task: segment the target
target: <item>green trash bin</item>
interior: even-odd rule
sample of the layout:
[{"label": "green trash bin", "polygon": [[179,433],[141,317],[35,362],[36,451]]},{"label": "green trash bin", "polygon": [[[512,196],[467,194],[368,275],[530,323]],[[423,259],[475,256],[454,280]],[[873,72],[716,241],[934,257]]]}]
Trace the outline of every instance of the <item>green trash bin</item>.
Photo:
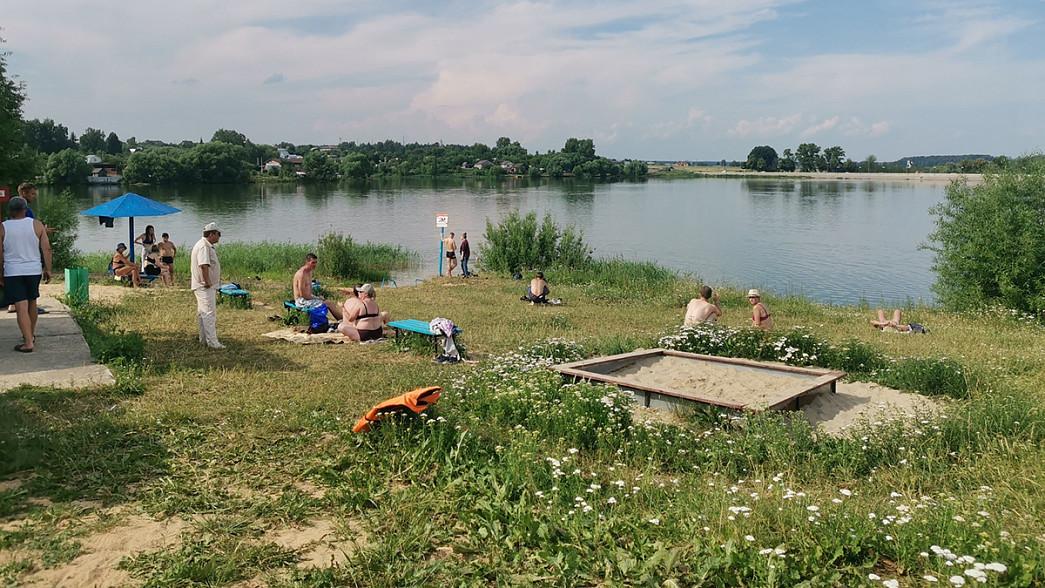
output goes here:
[{"label": "green trash bin", "polygon": [[86,303],[89,299],[88,272],[87,268],[65,268],[65,295],[71,304],[81,304]]}]

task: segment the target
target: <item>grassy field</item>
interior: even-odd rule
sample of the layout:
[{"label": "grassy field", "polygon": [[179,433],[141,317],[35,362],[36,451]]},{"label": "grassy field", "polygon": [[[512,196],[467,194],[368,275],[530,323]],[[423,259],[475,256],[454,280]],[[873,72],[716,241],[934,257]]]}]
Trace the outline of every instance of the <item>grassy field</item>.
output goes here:
[{"label": "grassy field", "polygon": [[[970,398],[946,402],[945,414],[913,423],[866,429],[844,439],[825,437],[786,413],[735,420],[704,412],[673,424],[637,420],[621,395],[602,386],[565,385],[543,367],[554,361],[650,346],[675,329],[696,286],[646,270],[640,288],[629,289],[623,267],[587,274],[548,276],[562,307],[534,307],[519,301],[523,283],[497,278],[434,280],[416,287],[380,290],[377,301],[396,318],[449,317],[465,329],[462,339],[476,363],[443,367],[421,353],[397,352],[391,345],[297,346],[263,339],[289,285],[264,278],[249,285],[262,306],[247,311],[219,307],[219,336],[229,349],[210,353],[197,344],[192,294],[156,288],[127,296],[117,311],[93,310],[89,319],[133,361],[117,362],[118,386],[76,393],[26,387],[0,395],[0,578],[13,585],[76,565],[99,544],[91,538],[162,520],[176,525],[173,540],[118,559],[120,579],[150,586],[234,585],[247,586],[561,585],[752,586],[957,585],[956,576],[971,585],[1031,586],[1045,584],[1045,464],[1042,384],[1045,380],[1045,329],[999,313],[959,315],[915,307],[906,316],[933,328],[930,336],[887,335],[869,328],[870,309],[825,307],[799,299],[767,299],[780,332],[800,325],[830,342],[861,341],[891,357],[953,358],[963,367]],[[422,419],[402,419],[360,436],[349,432],[354,421],[376,401],[424,385],[445,386],[443,400]],[[744,325],[750,309],[739,292],[724,292],[725,324]],[[106,334],[109,329],[139,332],[141,336]],[[318,528],[329,536],[310,543]]]}]

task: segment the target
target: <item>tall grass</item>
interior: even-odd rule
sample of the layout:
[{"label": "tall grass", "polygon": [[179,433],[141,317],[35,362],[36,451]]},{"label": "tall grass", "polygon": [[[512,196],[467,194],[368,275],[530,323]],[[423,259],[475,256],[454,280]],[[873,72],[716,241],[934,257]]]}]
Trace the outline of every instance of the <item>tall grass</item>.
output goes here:
[{"label": "tall grass", "polygon": [[496,225],[487,220],[485,243],[482,247],[480,258],[485,269],[496,272],[509,273],[527,270],[546,269],[553,267],[578,268],[590,263],[592,252],[584,240],[583,234],[573,227],[559,228],[549,213],[539,224],[536,213],[531,212],[524,216],[513,210]]},{"label": "tall grass", "polygon": [[[356,244],[349,236],[332,234],[323,236],[318,246],[306,244],[268,242],[246,243],[240,242],[220,243],[217,247],[222,270],[222,280],[237,281],[258,277],[285,281],[302,265],[306,254],[310,252],[316,253],[320,259],[319,274],[348,280],[379,281],[394,271],[407,267],[416,260],[416,254],[396,245],[373,243]],[[93,274],[104,273],[113,253],[97,252],[81,256],[81,262]],[[191,244],[178,245],[178,254],[175,261],[175,274],[188,277]],[[140,258],[141,252],[136,246],[136,257]]]}]

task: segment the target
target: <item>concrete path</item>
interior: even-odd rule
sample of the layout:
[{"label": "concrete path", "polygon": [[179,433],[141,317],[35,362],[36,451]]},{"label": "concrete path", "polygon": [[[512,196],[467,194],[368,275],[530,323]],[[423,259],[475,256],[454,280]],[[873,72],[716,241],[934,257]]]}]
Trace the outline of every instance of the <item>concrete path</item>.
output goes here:
[{"label": "concrete path", "polygon": [[107,367],[93,362],[81,330],[64,305],[50,296],[43,296],[37,302],[50,312],[39,316],[36,333],[37,339],[33,353],[20,353],[13,350],[14,346],[23,342],[14,313],[7,313],[5,309],[0,309],[0,393],[23,384],[69,388],[76,388],[110,384],[114,382],[113,376]]}]

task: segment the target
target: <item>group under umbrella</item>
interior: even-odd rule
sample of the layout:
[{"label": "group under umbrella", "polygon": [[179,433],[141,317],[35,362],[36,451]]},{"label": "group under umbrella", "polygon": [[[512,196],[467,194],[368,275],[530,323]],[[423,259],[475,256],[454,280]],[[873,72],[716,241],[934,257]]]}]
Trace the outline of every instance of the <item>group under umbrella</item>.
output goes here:
[{"label": "group under umbrella", "polygon": [[93,207],[81,212],[81,215],[99,217],[101,221],[111,226],[111,219],[118,218],[129,218],[129,237],[128,242],[130,249],[129,254],[130,260],[134,259],[134,217],[163,216],[180,212],[181,210],[138,194],[129,192],[110,201]]}]

